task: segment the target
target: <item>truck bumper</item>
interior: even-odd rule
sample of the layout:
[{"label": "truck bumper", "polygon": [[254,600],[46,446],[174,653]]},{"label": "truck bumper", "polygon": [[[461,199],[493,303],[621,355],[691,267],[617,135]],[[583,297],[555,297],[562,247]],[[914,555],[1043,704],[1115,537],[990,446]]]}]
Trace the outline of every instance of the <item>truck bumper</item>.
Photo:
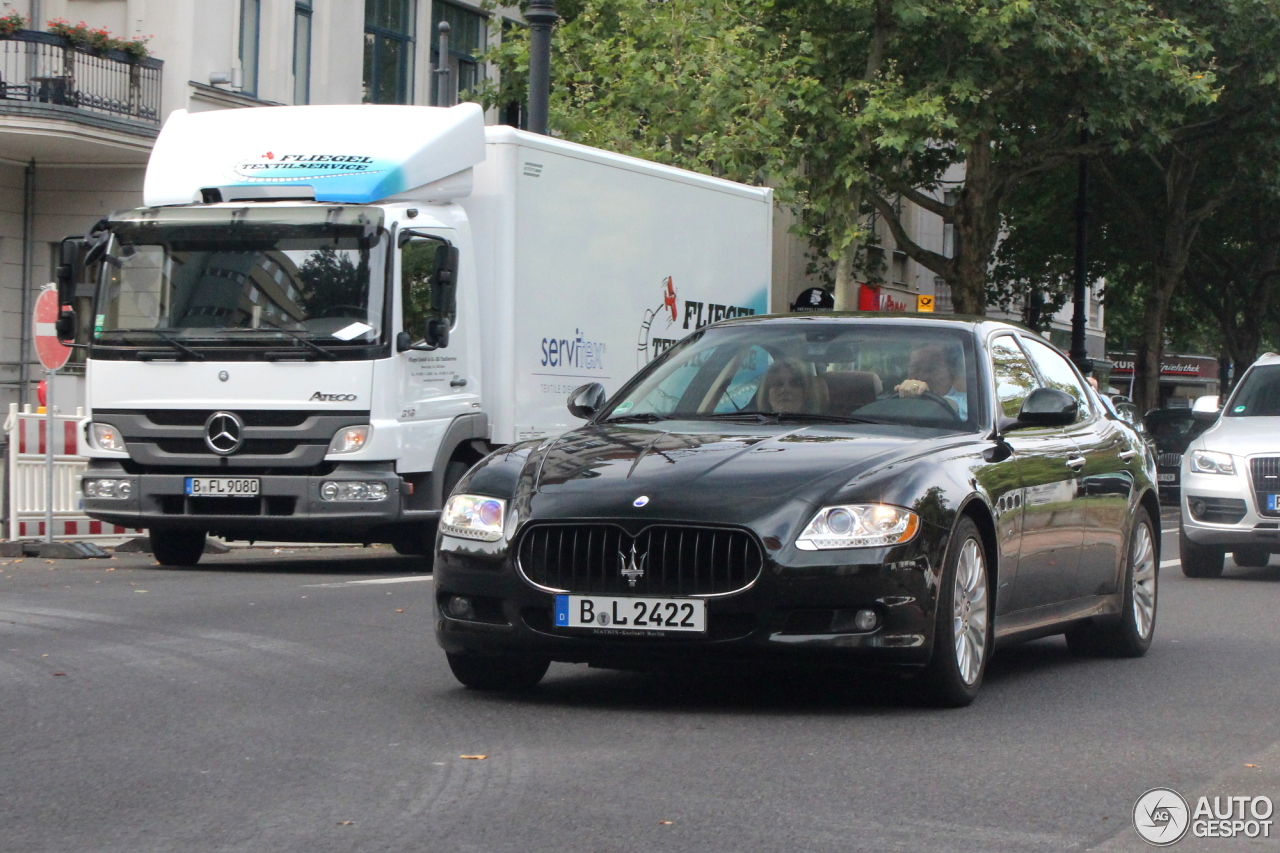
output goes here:
[{"label": "truck bumper", "polygon": [[[281,473],[239,475],[233,468],[218,476],[245,477],[259,480],[259,494],[252,497],[193,497],[186,494],[186,480],[193,474],[181,472],[129,474],[114,460],[91,460],[83,479],[112,478],[130,483],[128,498],[84,498],[84,510],[89,517],[128,527],[155,529],[198,529],[230,538],[262,538],[314,541],[354,541],[377,529],[415,521],[434,521],[439,512],[407,510],[410,486],[394,472],[392,463],[339,464],[329,474]],[[387,497],[377,501],[331,501],[320,498],[322,482],[343,481],[379,482],[386,486]]]}]

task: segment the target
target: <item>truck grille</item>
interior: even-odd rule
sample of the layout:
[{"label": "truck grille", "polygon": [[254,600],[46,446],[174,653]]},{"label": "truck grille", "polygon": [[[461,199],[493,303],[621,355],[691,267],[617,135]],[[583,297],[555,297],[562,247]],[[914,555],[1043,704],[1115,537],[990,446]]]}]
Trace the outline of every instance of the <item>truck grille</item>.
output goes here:
[{"label": "truck grille", "polygon": [[1259,515],[1267,517],[1280,517],[1280,511],[1267,510],[1268,496],[1272,494],[1280,494],[1280,457],[1264,457],[1251,459],[1251,470],[1255,499]]},{"label": "truck grille", "polygon": [[1159,453],[1156,464],[1160,467],[1180,467],[1182,460],[1182,454],[1171,452]]},{"label": "truck grille", "polygon": [[518,568],[525,578],[539,587],[566,592],[632,595],[666,595],[711,596],[738,592],[752,585],[759,576],[763,565],[762,550],[749,532],[735,529],[681,526],[652,526],[633,537],[620,527],[610,524],[577,524],[573,525],[539,525],[527,530],[517,549]]}]

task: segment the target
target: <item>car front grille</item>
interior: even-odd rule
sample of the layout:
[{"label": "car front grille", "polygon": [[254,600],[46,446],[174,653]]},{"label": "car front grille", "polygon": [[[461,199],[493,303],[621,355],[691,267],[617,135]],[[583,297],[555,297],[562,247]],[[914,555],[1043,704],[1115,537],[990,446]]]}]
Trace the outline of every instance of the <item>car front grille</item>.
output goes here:
[{"label": "car front grille", "polygon": [[1156,464],[1160,467],[1180,467],[1182,460],[1182,454],[1171,452],[1163,452],[1158,455]]},{"label": "car front grille", "polygon": [[1272,494],[1280,494],[1280,457],[1260,457],[1251,460],[1251,471],[1254,494],[1259,515],[1267,517],[1280,517],[1280,511],[1268,510],[1268,496]]},{"label": "car front grille", "polygon": [[539,525],[530,528],[522,537],[517,550],[518,567],[526,579],[537,586],[555,591],[599,594],[699,596],[725,595],[747,589],[759,576],[764,563],[761,548],[752,534],[740,529],[663,525],[646,528],[633,537],[617,525],[601,524]]}]

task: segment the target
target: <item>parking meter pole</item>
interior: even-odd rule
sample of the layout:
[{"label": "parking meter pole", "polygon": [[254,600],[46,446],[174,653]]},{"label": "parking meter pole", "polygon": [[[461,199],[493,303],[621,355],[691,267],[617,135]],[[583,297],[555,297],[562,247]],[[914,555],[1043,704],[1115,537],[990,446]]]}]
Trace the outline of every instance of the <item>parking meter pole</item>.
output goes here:
[{"label": "parking meter pole", "polygon": [[46,387],[45,414],[45,462],[46,466],[45,513],[45,543],[52,543],[53,539],[54,466],[54,422],[53,418],[54,400],[54,377],[57,371],[46,369],[45,373]]}]

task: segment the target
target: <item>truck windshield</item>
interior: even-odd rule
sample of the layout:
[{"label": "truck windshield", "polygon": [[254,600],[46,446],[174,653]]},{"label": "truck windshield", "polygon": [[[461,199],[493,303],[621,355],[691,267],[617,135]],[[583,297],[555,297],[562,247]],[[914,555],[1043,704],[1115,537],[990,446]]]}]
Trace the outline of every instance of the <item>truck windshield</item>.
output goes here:
[{"label": "truck windshield", "polygon": [[137,221],[113,223],[94,318],[94,345],[116,347],[173,347],[179,352],[213,348],[232,349],[296,349],[312,358],[335,353],[352,357],[357,349],[382,342],[386,238],[368,222],[291,223],[240,221]]}]

